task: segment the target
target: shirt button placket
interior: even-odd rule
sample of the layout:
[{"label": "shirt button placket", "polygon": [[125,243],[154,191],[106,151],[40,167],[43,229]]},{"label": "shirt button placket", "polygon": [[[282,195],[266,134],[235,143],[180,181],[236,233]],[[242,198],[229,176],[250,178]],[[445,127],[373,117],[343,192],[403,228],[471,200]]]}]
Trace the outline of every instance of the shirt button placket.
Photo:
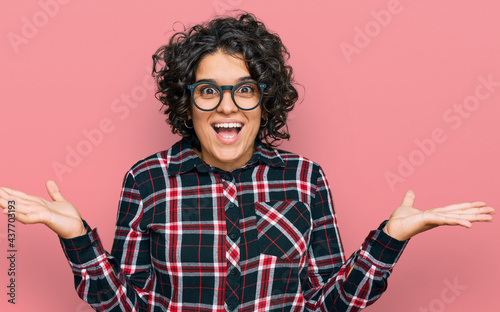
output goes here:
[{"label": "shirt button placket", "polygon": [[233,311],[239,306],[240,298],[240,268],[239,263],[240,259],[239,242],[240,235],[239,222],[240,215],[237,202],[237,191],[234,178],[231,173],[227,173],[223,176],[225,192],[227,203],[225,207],[227,236],[226,238],[230,247],[228,252],[226,286],[226,296],[225,300],[226,304],[226,309],[229,311]]}]

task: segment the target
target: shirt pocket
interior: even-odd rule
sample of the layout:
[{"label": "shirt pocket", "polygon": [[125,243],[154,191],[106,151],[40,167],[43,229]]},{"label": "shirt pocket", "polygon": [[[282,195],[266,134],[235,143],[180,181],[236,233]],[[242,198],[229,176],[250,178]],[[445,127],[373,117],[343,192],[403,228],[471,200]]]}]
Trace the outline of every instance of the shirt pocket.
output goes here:
[{"label": "shirt pocket", "polygon": [[311,230],[311,215],[309,206],[301,201],[280,201],[258,202],[254,203],[257,223],[257,231],[260,253],[275,256],[287,260],[291,260],[299,258],[305,255],[309,246],[309,242]]}]

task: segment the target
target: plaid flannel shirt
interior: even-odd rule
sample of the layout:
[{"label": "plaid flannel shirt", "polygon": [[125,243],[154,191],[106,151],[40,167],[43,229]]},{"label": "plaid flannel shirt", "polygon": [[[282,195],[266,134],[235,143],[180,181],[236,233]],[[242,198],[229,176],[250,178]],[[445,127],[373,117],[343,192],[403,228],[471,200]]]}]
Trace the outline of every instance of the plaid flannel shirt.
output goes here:
[{"label": "plaid flannel shirt", "polygon": [[89,233],[72,239],[59,239],[75,276],[75,285],[78,295],[98,311],[357,311],[371,304],[380,297],[387,287],[387,279],[407,243],[393,239],[382,231],[385,220],[377,230],[371,231],[358,251],[346,260],[339,234],[331,193],[325,175],[320,166],[299,155],[258,145],[251,159],[245,166],[228,172],[209,166],[197,156],[187,141],[181,139],[168,150],[159,152],[136,163],[125,175],[119,206],[114,243],[110,255],[104,250],[96,229],[92,229],[85,223]]}]

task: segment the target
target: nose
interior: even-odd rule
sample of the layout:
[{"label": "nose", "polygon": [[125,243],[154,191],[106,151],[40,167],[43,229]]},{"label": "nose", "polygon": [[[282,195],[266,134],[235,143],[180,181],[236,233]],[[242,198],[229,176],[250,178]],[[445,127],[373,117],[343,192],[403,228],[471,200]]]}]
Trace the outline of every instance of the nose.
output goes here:
[{"label": "nose", "polygon": [[217,112],[227,115],[229,115],[238,111],[238,107],[235,104],[232,98],[231,94],[231,90],[223,90],[222,94],[222,98],[221,102],[217,108]]}]

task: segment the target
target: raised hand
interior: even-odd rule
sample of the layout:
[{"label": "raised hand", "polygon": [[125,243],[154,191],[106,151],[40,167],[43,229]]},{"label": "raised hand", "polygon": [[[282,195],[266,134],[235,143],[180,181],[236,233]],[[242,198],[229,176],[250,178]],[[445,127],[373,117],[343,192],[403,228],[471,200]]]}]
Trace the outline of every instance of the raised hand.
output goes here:
[{"label": "raised hand", "polygon": [[49,194],[53,201],[49,201],[37,196],[29,195],[22,192],[4,187],[0,187],[0,208],[3,208],[3,213],[8,215],[8,202],[13,199],[15,200],[15,219],[24,224],[33,224],[40,223],[44,224],[52,230],[58,235],[63,238],[72,238],[83,235],[86,231],[79,212],[72,204],[65,200],[56,184],[53,180],[46,181],[46,187]]},{"label": "raised hand", "polygon": [[429,230],[438,226],[447,225],[458,225],[468,228],[472,227],[472,222],[492,222],[495,211],[492,207],[488,207],[484,202],[475,202],[454,204],[443,207],[436,208],[423,211],[413,208],[415,199],[415,195],[412,190],[408,190],[405,195],[402,204],[391,215],[389,220],[383,230],[392,237],[398,240],[404,241],[419,233]]}]

